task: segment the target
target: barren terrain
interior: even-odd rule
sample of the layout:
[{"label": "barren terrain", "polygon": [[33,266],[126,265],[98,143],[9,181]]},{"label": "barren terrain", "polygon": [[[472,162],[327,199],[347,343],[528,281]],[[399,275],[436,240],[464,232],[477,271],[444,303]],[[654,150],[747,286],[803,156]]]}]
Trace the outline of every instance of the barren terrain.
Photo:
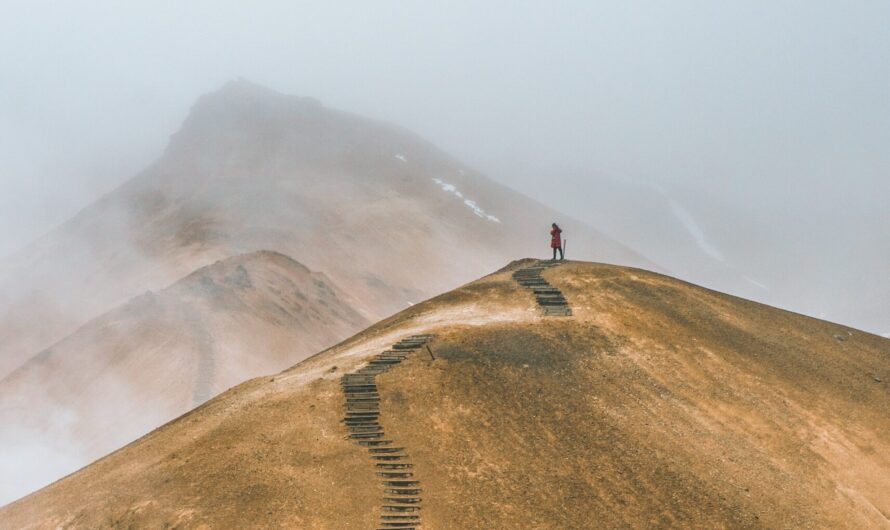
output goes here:
[{"label": "barren terrain", "polygon": [[381,490],[369,454],[347,438],[339,379],[399,339],[416,333],[431,333],[433,360],[423,349],[378,378],[382,425],[410,454],[423,489],[423,528],[890,528],[890,418],[890,341],[877,336],[736,298],[642,270],[574,261],[544,272],[545,278],[564,293],[574,312],[570,317],[542,317],[530,293],[511,280],[512,269],[530,264],[526,260],[402,312],[281,373],[248,381],[63,480],[0,510],[3,528],[375,528],[380,514]]},{"label": "barren terrain", "polygon": [[247,378],[281,370],[365,327],[369,323],[346,303],[342,294],[323,274],[316,273],[285,256],[270,252],[258,252],[228,259],[203,268],[162,291],[146,293],[89,322],[67,338],[33,357],[16,371],[0,381],[0,449],[4,453],[0,465],[0,502],[45,484],[116,449]]},{"label": "barren terrain", "polygon": [[372,322],[476,278],[514,256],[549,252],[549,225],[555,221],[564,222],[574,256],[652,267],[643,257],[583,224],[571,222],[558,213],[475,172],[412,133],[395,126],[327,108],[312,99],[289,96],[240,80],[199,98],[157,162],[28,247],[0,263],[0,377],[102,313],[148,290],[157,290],[218,259],[261,250],[281,252],[313,270],[323,272],[347,293],[350,305]]}]

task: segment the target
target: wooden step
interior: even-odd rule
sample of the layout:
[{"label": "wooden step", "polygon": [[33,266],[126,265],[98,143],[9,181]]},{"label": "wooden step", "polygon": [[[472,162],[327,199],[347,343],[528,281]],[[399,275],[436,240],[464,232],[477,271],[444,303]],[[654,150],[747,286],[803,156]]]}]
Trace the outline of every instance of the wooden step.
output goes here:
[{"label": "wooden step", "polygon": [[421,508],[419,506],[401,505],[383,505],[382,507],[383,511],[408,513],[420,511]]},{"label": "wooden step", "polygon": [[384,486],[398,487],[418,486],[421,483],[417,480],[387,480],[382,482]]},{"label": "wooden step", "polygon": [[350,438],[355,439],[380,439],[384,434],[382,430],[378,432],[373,432],[351,433],[349,436]]},{"label": "wooden step", "polygon": [[415,475],[411,472],[386,471],[380,471],[382,472],[377,472],[377,476],[388,479],[394,479],[411,478]]},{"label": "wooden step", "polygon": [[419,488],[384,488],[384,493],[396,495],[416,495],[420,494],[422,490]]},{"label": "wooden step", "polygon": [[374,439],[376,440],[360,440],[356,443],[363,446],[374,447],[386,446],[394,442],[391,440]]},{"label": "wooden step", "polygon": [[417,504],[421,503],[421,498],[417,497],[385,497],[384,500],[391,503],[398,504]]},{"label": "wooden step", "polygon": [[369,453],[393,453],[400,452],[405,449],[401,447],[387,447],[385,448],[379,448],[369,449]]}]

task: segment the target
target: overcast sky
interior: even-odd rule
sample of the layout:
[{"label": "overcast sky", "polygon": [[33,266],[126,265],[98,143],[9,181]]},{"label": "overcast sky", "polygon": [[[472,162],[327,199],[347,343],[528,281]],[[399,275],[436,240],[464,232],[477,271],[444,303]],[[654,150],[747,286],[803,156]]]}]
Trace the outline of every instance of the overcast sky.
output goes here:
[{"label": "overcast sky", "polygon": [[746,204],[809,215],[839,204],[867,212],[883,206],[890,195],[890,1],[721,1],[431,2],[159,1],[3,1],[0,33],[0,254],[8,253],[64,219],[156,158],[196,97],[239,75],[283,92],[314,97],[328,105],[395,122],[416,131],[457,156],[508,181],[513,168],[527,171],[515,184],[527,191],[558,188],[562,170],[594,170],[615,176],[702,188]]}]

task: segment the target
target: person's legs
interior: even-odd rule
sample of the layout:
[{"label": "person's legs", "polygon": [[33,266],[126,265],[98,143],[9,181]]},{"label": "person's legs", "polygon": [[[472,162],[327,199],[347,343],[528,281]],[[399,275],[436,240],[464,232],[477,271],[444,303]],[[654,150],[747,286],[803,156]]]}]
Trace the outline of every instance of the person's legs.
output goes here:
[{"label": "person's legs", "polygon": [[[564,258],[564,256],[562,247],[560,245],[559,250],[560,258],[558,259],[563,260]],[[555,258],[555,251],[554,253],[554,260]]]},{"label": "person's legs", "polygon": [[557,248],[558,247],[553,247],[553,256],[552,260],[556,260]]}]

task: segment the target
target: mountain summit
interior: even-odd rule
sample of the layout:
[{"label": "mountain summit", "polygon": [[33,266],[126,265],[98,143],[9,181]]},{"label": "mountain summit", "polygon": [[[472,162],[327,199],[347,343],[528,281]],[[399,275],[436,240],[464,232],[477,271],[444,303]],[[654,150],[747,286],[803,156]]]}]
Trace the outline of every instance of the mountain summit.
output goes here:
[{"label": "mountain summit", "polygon": [[[0,521],[9,528],[182,527],[235,528],[399,528],[610,528],[887,528],[890,511],[890,418],[890,341],[877,336],[743,300],[639,269],[575,262],[544,268],[526,259],[451,292],[420,303],[279,374],[248,381],[109,456],[0,511]],[[546,308],[564,301],[570,310],[553,317]]]},{"label": "mountain summit", "polygon": [[[548,225],[562,215],[469,169],[415,135],[397,127],[323,107],[314,100],[289,96],[240,80],[199,99],[159,160],[46,236],[1,264],[0,377],[91,319],[145,291],[160,289],[202,266],[235,255],[264,250],[280,251],[328,277],[348,295],[351,307],[372,321],[472,279],[514,256],[547,251]],[[572,240],[572,256],[651,266],[645,259],[585,225],[568,223],[567,237]]]},{"label": "mountain summit", "polygon": [[[240,381],[290,365],[409,305],[467,282],[515,256],[548,251],[550,222],[563,220],[560,214],[479,174],[405,129],[324,107],[315,100],[284,95],[240,79],[200,98],[157,161],[50,233],[0,265],[0,400],[7,436],[0,436],[0,467],[8,476],[50,480],[111,450]],[[643,258],[585,225],[564,221],[572,247],[569,254],[651,267]],[[233,263],[270,281],[253,283],[252,290],[214,280],[218,268],[229,270]],[[40,459],[18,458],[22,446],[48,448]],[[302,293],[317,280],[335,297]],[[37,459],[47,463],[39,471],[20,467]],[[48,413],[65,410],[63,419]],[[5,498],[27,492],[15,489]]]}]

